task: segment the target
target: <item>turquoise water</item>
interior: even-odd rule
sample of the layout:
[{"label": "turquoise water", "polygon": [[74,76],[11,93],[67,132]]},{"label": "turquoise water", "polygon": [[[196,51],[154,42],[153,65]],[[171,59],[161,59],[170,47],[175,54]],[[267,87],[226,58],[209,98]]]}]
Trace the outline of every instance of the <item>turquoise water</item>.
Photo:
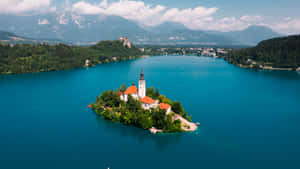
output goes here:
[{"label": "turquoise water", "polygon": [[[110,64],[101,65],[94,68],[55,72],[19,75],[0,76],[0,169],[99,169],[109,167],[113,169],[129,168],[134,169],[170,168],[174,169],[193,168],[218,169],[271,169],[300,168],[299,160],[300,154],[300,75],[294,72],[276,71],[257,71],[239,68],[229,64],[220,59],[189,56],[161,56]],[[124,82],[130,85],[133,81],[137,82],[141,66],[143,66],[146,80],[146,85],[158,87],[161,93],[168,96],[173,100],[180,100],[187,111],[193,115],[193,120],[201,122],[201,126],[196,132],[181,134],[152,135],[147,131],[139,129],[105,121],[95,115],[92,111],[87,109],[87,105],[94,101],[97,95],[106,90],[119,87]]]}]

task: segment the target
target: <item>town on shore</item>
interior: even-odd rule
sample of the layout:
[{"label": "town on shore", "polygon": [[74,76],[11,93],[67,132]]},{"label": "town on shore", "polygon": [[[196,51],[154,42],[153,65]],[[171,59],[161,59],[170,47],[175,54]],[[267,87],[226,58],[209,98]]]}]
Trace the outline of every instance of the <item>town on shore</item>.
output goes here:
[{"label": "town on shore", "polygon": [[179,47],[173,46],[175,47],[139,47],[139,49],[143,52],[150,53],[153,55],[186,55],[205,56],[210,56],[216,58],[221,57],[227,54],[232,49],[227,48],[211,47]]},{"label": "town on shore", "polygon": [[294,35],[292,36],[282,37],[270,39],[262,41],[255,46],[235,46],[219,47],[215,46],[207,47],[190,47],[186,45],[181,47],[177,46],[169,46],[165,47],[155,46],[150,46],[140,47],[140,51],[145,51],[151,53],[155,55],[186,55],[203,56],[207,56],[217,58],[222,58],[232,64],[245,68],[257,69],[280,70],[296,71],[300,71],[300,35]]},{"label": "town on shore", "polygon": [[191,116],[187,115],[179,101],[172,101],[163,95],[162,96],[156,88],[156,92],[153,87],[146,89],[146,81],[144,77],[143,68],[140,74],[140,78],[138,84],[138,88],[134,83],[127,88],[124,84],[119,90],[113,91],[107,91],[98,97],[96,103],[92,103],[91,107],[92,107],[95,112],[100,115],[104,118],[108,120],[121,122],[125,124],[132,125],[143,128],[144,129],[148,129],[151,133],[164,132],[172,132],[195,131],[200,123],[195,123],[191,122]]}]

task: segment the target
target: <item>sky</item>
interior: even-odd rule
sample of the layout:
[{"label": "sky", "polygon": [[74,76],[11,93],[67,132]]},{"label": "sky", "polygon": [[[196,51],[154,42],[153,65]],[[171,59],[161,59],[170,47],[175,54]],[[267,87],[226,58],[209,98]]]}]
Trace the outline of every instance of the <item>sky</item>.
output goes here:
[{"label": "sky", "polygon": [[[251,25],[258,25],[267,26],[280,33],[287,34],[300,34],[300,14],[299,10],[300,4],[300,0],[0,0],[0,15],[32,15],[65,12],[72,12],[77,16],[94,15],[111,15],[120,16],[126,19],[134,21],[143,26],[156,26],[165,22],[173,22],[180,23],[193,30],[205,30],[228,31],[241,30],[246,28]],[[41,20],[40,24],[52,24],[45,20]]]}]

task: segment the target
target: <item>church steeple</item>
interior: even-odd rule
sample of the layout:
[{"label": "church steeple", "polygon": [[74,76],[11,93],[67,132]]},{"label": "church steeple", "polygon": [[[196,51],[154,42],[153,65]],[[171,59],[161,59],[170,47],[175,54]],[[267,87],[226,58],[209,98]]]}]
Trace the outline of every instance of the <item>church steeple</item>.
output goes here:
[{"label": "church steeple", "polygon": [[146,95],[146,83],[144,77],[143,69],[142,67],[141,71],[139,83],[139,88],[138,93],[140,98],[144,98]]},{"label": "church steeple", "polygon": [[144,77],[143,68],[141,68],[140,80],[144,80]]}]

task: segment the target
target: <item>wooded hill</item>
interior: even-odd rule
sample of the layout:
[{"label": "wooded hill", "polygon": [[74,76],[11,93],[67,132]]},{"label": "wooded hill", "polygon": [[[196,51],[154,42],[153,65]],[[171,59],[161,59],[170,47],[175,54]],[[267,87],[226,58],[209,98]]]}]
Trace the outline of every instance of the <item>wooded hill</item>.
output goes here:
[{"label": "wooded hill", "polygon": [[293,68],[294,70],[300,66],[300,35],[294,35],[296,36],[291,36],[266,40],[259,43],[256,47],[247,48],[245,49],[233,50],[224,58],[231,63],[236,64],[248,65],[251,64],[249,61],[250,60],[257,62],[257,65],[267,66],[271,66],[274,68]]},{"label": "wooded hill", "polygon": [[35,44],[37,45],[29,44],[16,45],[6,44],[0,44],[0,74],[13,74],[35,72],[53,71],[85,67],[85,61],[89,60],[89,65],[93,65],[112,62],[116,61],[125,60],[136,58],[143,55],[141,51],[133,45],[130,49],[126,46],[123,46],[123,43],[117,40],[113,41],[102,41],[93,46],[87,47],[73,46],[62,44],[53,45],[43,44]]}]

